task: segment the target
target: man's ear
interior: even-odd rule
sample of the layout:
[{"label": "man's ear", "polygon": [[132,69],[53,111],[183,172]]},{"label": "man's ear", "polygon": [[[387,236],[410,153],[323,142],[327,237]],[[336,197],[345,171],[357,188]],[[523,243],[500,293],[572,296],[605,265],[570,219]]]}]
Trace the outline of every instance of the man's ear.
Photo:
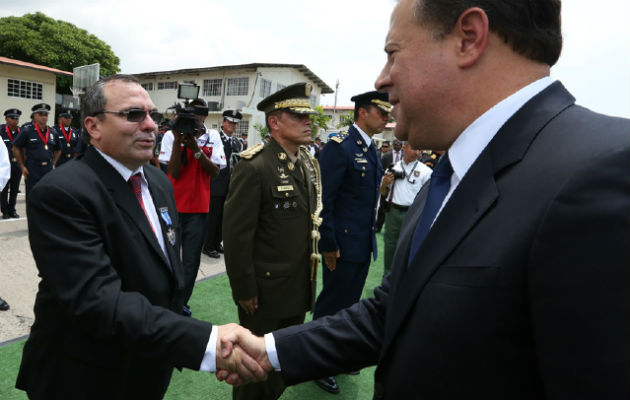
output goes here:
[{"label": "man's ear", "polygon": [[100,122],[101,122],[97,117],[93,116],[89,116],[85,118],[84,122],[84,126],[87,131],[92,139],[97,141],[99,140],[101,136],[100,131]]},{"label": "man's ear", "polygon": [[488,41],[490,32],[489,29],[489,21],[485,12],[481,8],[473,7],[466,10],[460,15],[454,28],[453,33],[457,38],[458,42],[457,49],[458,66],[461,68],[467,68],[473,66],[482,56],[485,51]]}]

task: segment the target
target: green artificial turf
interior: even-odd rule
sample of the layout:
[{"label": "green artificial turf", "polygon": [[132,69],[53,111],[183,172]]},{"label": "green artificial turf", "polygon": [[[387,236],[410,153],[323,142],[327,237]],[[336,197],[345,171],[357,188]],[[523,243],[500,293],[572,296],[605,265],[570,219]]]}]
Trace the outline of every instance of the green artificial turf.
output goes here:
[{"label": "green artificial turf", "polygon": [[[226,274],[197,283],[190,303],[193,317],[209,321],[215,324],[221,324],[238,321],[236,305],[232,301],[229,284]],[[286,400],[293,399],[301,400],[333,398],[339,400],[360,399],[371,399],[373,394],[373,379],[374,367],[363,369],[358,376],[342,375],[337,376],[341,393],[337,395],[329,394],[319,388],[311,381],[287,388],[280,399]],[[191,370],[175,371],[165,399],[174,400],[198,400],[231,399],[231,387],[217,380],[214,375]],[[20,341],[0,347],[0,400],[28,399],[24,393],[14,388],[24,341]],[[380,259],[372,263],[362,297],[372,297],[374,288],[380,284],[383,271],[383,244],[382,235],[378,233],[377,238]],[[318,279],[318,293],[321,289],[321,270]],[[310,312],[306,320],[312,319]]]}]

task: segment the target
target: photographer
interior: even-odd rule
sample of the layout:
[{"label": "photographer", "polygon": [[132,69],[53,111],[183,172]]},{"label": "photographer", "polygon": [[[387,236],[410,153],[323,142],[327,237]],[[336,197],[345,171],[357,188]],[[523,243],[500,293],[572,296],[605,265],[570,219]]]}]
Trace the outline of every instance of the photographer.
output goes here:
[{"label": "photographer", "polygon": [[210,178],[218,175],[220,169],[226,166],[225,157],[221,140],[217,131],[206,129],[203,123],[208,113],[208,107],[204,100],[196,99],[191,102],[189,107],[177,109],[177,119],[173,127],[173,145],[168,164],[168,174],[173,185],[175,200],[179,216],[182,239],[182,262],[185,274],[186,303],[192,293],[200,262],[202,244],[205,235],[206,219],[209,208],[210,192]]},{"label": "photographer", "polygon": [[402,160],[390,165],[386,170],[380,188],[381,195],[386,199],[384,205],[386,213],[384,239],[384,275],[390,271],[392,261],[402,223],[409,208],[423,184],[429,180],[432,170],[419,161],[420,151],[413,148],[405,141],[402,147],[403,155]]}]

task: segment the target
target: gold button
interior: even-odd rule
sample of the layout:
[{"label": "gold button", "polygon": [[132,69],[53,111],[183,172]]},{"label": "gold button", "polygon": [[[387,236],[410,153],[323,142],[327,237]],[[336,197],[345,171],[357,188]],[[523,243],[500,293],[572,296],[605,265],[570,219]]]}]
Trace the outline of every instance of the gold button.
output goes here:
[{"label": "gold button", "polygon": [[363,167],[362,166],[362,170],[365,170],[367,168]]},{"label": "gold button", "polygon": [[365,175],[364,171],[361,176],[364,177]]},{"label": "gold button", "polygon": [[344,233],[348,233],[348,230],[346,229],[344,229]]},{"label": "gold button", "polygon": [[289,197],[289,193],[285,193],[285,197]]},{"label": "gold button", "polygon": [[269,277],[271,275],[270,272],[266,272],[266,276]]}]

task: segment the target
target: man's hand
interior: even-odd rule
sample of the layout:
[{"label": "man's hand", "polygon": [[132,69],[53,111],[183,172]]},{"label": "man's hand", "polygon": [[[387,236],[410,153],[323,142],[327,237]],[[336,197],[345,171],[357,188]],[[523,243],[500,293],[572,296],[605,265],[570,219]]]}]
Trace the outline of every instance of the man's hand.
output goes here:
[{"label": "man's hand", "polygon": [[329,252],[322,252],[323,255],[325,260],[326,265],[330,271],[334,271],[336,268],[336,260],[341,257],[340,256],[340,250],[335,250],[337,251]]},{"label": "man's hand", "polygon": [[380,188],[380,193],[384,196],[388,195],[389,190],[389,186],[393,183],[394,179],[394,174],[390,172],[385,175],[382,180]]},{"label": "man's hand", "polygon": [[[264,348],[264,338],[263,341],[263,355],[258,350],[255,355],[251,355],[244,351],[239,341],[246,343],[256,337],[248,330],[236,324],[229,324],[218,327],[218,334],[216,352],[217,377],[220,381],[224,380],[228,383],[237,386],[241,384],[256,381],[263,381],[267,379],[267,372],[272,369],[267,357]],[[249,345],[254,351],[256,346]]]},{"label": "man's hand", "polygon": [[27,168],[25,167],[27,166],[22,166],[22,174],[24,178],[24,179],[28,178],[29,172]]},{"label": "man's hand", "polygon": [[239,304],[243,309],[247,315],[253,315],[255,311],[258,307],[258,301],[257,296],[252,298],[244,300],[239,300]]},{"label": "man's hand", "polygon": [[[248,330],[232,323],[220,327],[217,342],[217,379],[236,386],[242,383],[246,383],[252,381],[258,381],[266,379],[266,373],[271,371],[273,368],[267,356],[264,340],[262,337],[257,337]],[[261,369],[265,376],[261,380]],[[229,368],[223,368],[227,364]]]}]

